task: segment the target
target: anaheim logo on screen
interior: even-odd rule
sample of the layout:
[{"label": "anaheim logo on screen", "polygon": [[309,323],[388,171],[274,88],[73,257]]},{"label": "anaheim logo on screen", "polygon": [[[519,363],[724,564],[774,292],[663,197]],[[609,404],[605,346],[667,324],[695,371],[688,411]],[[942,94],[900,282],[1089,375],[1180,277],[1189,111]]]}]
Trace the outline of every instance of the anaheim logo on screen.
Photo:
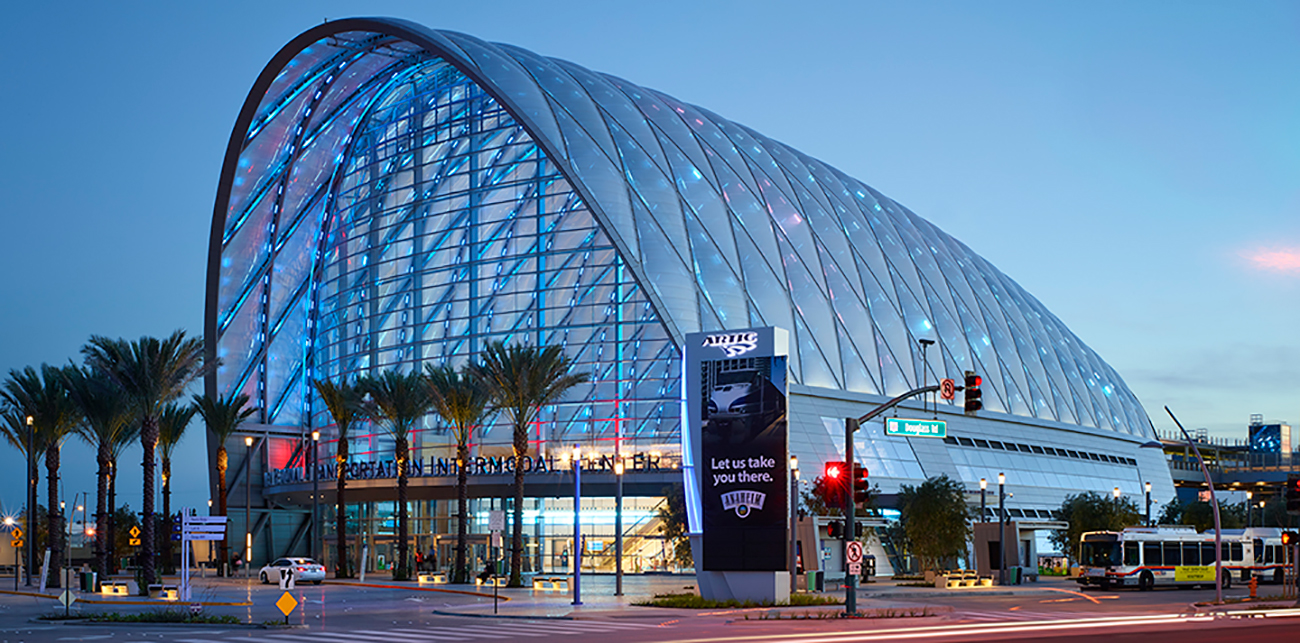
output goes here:
[{"label": "anaheim logo on screen", "polygon": [[716,347],[722,349],[727,357],[736,357],[756,349],[759,337],[757,332],[740,333],[713,335],[706,336],[702,344],[703,347]]},{"label": "anaheim logo on screen", "polygon": [[766,494],[758,491],[738,490],[722,494],[721,498],[724,510],[735,510],[736,515],[740,518],[746,518],[752,510],[762,510]]}]

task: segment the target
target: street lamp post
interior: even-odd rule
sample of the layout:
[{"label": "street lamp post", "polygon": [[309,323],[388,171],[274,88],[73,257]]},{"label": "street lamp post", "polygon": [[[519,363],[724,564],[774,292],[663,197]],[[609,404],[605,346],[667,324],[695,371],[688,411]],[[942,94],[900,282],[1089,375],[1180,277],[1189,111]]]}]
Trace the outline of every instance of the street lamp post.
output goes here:
[{"label": "street lamp post", "polygon": [[[19,588],[19,553],[17,547],[14,550],[14,564],[15,576],[14,591],[17,592]],[[12,532],[15,527],[16,522],[12,516],[6,516],[4,519],[4,523],[7,529]]]},{"label": "street lamp post", "polygon": [[[1210,503],[1212,508],[1215,528],[1215,573],[1216,603],[1222,604],[1222,584],[1223,580],[1222,561],[1222,532],[1219,508],[1214,491],[1214,485],[1206,464],[1195,443],[1168,407],[1166,406],[1166,410],[1180,430],[1196,456],[1210,493]],[[1158,448],[1163,447],[1160,443],[1153,441],[1142,445],[1142,448]]]},{"label": "street lamp post", "polygon": [[791,455],[789,459],[790,473],[790,505],[789,520],[790,524],[789,531],[789,552],[788,550],[790,577],[790,591],[792,595],[797,591],[797,539],[798,487],[799,469],[797,456]]},{"label": "street lamp post", "polygon": [[623,485],[624,463],[617,453],[614,465],[614,470],[616,477],[616,488],[615,498],[616,502],[615,513],[615,537],[616,581],[615,596],[623,596],[623,570],[622,566],[623,558],[622,502],[623,496]]},{"label": "street lamp post", "polygon": [[320,538],[319,521],[319,447],[320,431],[312,431],[311,435],[312,443],[312,482],[313,488],[312,503],[311,546],[312,558],[319,563],[321,559],[319,543]]},{"label": "street lamp post", "polygon": [[1006,553],[1006,544],[1005,540],[1006,530],[1005,517],[1006,519],[1005,504],[1005,474],[1000,472],[998,475],[999,495],[998,523],[1000,532],[999,535],[1000,560],[999,577],[999,585],[1005,585],[1007,572]]},{"label": "street lamp post", "polygon": [[246,492],[245,503],[246,507],[245,524],[245,548],[244,559],[245,577],[249,578],[249,570],[251,563],[251,486],[252,464],[252,454],[253,436],[246,436],[244,441],[246,446],[245,473],[246,485]]},{"label": "street lamp post", "polygon": [[25,418],[27,431],[28,479],[27,557],[26,584],[29,588],[32,584],[33,569],[35,565],[36,511],[37,479],[35,468],[34,417],[28,414]]},{"label": "street lamp post", "polygon": [[1253,503],[1252,499],[1253,495],[1253,492],[1247,490],[1246,494],[1247,498],[1247,523],[1246,527],[1249,528],[1251,527],[1251,521],[1253,509]]},{"label": "street lamp post", "polygon": [[572,605],[582,605],[581,596],[581,539],[580,516],[581,494],[581,450],[580,445],[575,444],[573,448],[572,460],[575,479],[574,496],[574,541],[573,546],[574,554],[573,558],[574,572],[574,594]]},{"label": "street lamp post", "polygon": [[1119,513],[1119,502],[1121,495],[1121,489],[1117,486],[1113,488],[1113,498],[1112,509],[1114,514],[1118,519]]},{"label": "street lamp post", "polygon": [[986,500],[987,478],[981,478],[979,482],[981,494],[981,500],[980,522],[984,522],[986,519]]},{"label": "street lamp post", "polygon": [[1145,522],[1146,526],[1151,527],[1151,522],[1150,510],[1151,504],[1151,484],[1149,481],[1144,484],[1145,490]]}]

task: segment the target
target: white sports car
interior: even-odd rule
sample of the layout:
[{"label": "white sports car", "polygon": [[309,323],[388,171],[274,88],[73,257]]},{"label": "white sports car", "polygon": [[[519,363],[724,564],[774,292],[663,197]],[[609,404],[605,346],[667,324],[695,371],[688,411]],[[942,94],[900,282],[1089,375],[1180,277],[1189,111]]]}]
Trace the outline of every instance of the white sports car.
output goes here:
[{"label": "white sports car", "polygon": [[325,570],[323,566],[309,558],[280,558],[260,569],[259,576],[262,583],[278,583],[280,578],[280,570],[287,569],[294,575],[295,582],[311,582],[318,585],[325,579]]}]

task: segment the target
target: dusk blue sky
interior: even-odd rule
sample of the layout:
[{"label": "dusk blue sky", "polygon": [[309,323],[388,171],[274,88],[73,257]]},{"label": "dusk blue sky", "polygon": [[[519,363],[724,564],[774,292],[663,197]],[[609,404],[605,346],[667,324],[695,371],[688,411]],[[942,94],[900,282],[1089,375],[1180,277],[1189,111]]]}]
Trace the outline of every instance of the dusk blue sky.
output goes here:
[{"label": "dusk blue sky", "polygon": [[[1035,295],[1122,375],[1162,432],[1173,428],[1162,407],[1169,404],[1188,427],[1243,438],[1250,413],[1300,423],[1300,59],[1300,2],[661,2],[422,2],[18,3],[7,6],[0,34],[0,187],[5,247],[0,256],[0,371],[72,359],[91,334],[128,337],[202,330],[207,243],[220,164],[239,108],[263,65],[292,37],[327,18],[390,16],[519,46],[651,87],[740,122],[859,178],[963,241]],[[181,449],[176,504],[203,505],[207,497],[202,425],[196,422]],[[10,513],[22,504],[23,464],[16,452],[0,447],[0,504]],[[69,494],[94,490],[91,450],[74,440],[63,451]],[[139,448],[122,456],[121,499],[139,508]]]}]

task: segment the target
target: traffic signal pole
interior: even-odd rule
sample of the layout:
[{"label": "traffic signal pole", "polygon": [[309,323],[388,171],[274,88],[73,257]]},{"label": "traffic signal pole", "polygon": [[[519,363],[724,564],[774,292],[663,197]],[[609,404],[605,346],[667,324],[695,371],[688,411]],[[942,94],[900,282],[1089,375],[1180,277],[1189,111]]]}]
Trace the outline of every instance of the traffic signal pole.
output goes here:
[{"label": "traffic signal pole", "polygon": [[[854,418],[845,418],[845,458],[848,470],[844,500],[845,528],[843,535],[843,551],[847,553],[847,545],[854,539],[856,534],[854,492],[854,477],[852,473],[855,462],[853,452],[853,435],[858,429],[860,425],[858,420]],[[849,573],[849,564],[846,555],[843,560],[845,572],[845,616],[856,616],[856,575]]]},{"label": "traffic signal pole", "polygon": [[[844,499],[845,528],[842,537],[845,552],[849,542],[856,539],[854,479],[855,462],[853,452],[853,436],[862,424],[870,421],[909,398],[938,391],[940,385],[930,385],[913,389],[894,398],[876,407],[860,418],[845,418],[845,459],[847,472]],[[856,592],[857,576],[848,573],[848,563],[845,559],[845,616],[856,616]]]}]

